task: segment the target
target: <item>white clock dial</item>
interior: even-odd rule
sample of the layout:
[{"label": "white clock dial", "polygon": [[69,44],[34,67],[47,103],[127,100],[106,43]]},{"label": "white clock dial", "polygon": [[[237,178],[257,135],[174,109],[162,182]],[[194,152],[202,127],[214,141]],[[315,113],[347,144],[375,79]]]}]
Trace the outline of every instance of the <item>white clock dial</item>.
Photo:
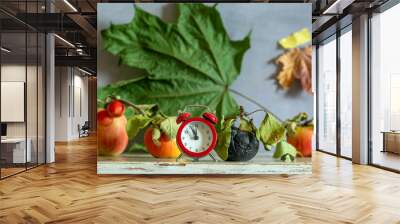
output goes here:
[{"label": "white clock dial", "polygon": [[198,153],[205,151],[211,146],[213,138],[212,132],[209,126],[208,126],[202,122],[193,121],[185,126],[182,131],[181,138],[182,143],[185,147],[187,149],[190,151]]}]

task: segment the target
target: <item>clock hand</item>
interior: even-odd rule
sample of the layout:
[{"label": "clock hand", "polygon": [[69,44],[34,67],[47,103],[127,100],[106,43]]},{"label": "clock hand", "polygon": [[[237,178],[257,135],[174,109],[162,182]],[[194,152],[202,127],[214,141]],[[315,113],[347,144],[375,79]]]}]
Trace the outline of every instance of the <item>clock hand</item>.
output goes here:
[{"label": "clock hand", "polygon": [[[191,132],[187,130],[184,132],[189,135],[190,139],[193,139],[194,137],[192,130]],[[189,126],[189,128],[190,128],[190,127]]]},{"label": "clock hand", "polygon": [[196,132],[191,125],[190,127],[189,125],[190,130],[191,128],[192,133],[191,137],[192,135],[191,139],[193,140],[197,140],[197,136]]},{"label": "clock hand", "polygon": [[198,140],[199,139],[198,134],[197,130],[198,132],[198,130],[196,129],[198,128],[194,129],[194,133],[195,137],[194,135],[195,140]]}]

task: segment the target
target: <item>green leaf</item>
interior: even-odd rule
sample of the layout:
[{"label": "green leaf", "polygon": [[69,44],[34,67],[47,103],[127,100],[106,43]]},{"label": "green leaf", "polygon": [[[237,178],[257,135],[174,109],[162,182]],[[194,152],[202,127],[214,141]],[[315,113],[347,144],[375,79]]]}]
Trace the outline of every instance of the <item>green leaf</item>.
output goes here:
[{"label": "green leaf", "polygon": [[243,118],[240,119],[240,123],[239,128],[241,131],[252,132],[252,133],[256,133],[257,129],[251,120],[247,120],[247,119],[243,117]]},{"label": "green leaf", "polygon": [[276,149],[273,155],[274,158],[279,158],[283,161],[287,162],[290,161],[294,161],[295,158],[297,154],[297,151],[295,147],[285,141],[281,141],[277,144]]},{"label": "green leaf", "polygon": [[161,132],[159,128],[153,128],[152,133],[152,140],[155,145],[160,146],[160,142],[159,140],[161,136]]},{"label": "green leaf", "polygon": [[142,144],[134,143],[136,144],[132,144],[128,149],[123,152],[128,154],[132,153],[146,153],[148,152],[146,147]]},{"label": "green leaf", "polygon": [[163,133],[167,135],[169,139],[175,139],[176,137],[179,126],[176,122],[176,118],[178,117],[169,117],[165,119],[160,123],[160,129],[162,132]]},{"label": "green leaf", "polygon": [[218,143],[215,149],[215,150],[219,156],[222,160],[227,160],[228,156],[228,149],[230,144],[231,138],[231,128],[235,120],[236,119],[228,119],[224,121],[221,128],[221,129],[218,134]]},{"label": "green leaf", "polygon": [[[191,4],[179,4],[179,17],[177,23],[165,23],[159,18],[142,10],[136,6],[134,19],[128,24],[112,25],[107,29],[102,31],[105,49],[112,54],[119,56],[121,63],[133,67],[145,70],[147,75],[138,77],[112,84],[100,89],[98,93],[99,99],[103,99],[108,95],[118,95],[139,104],[152,103],[158,104],[167,115],[176,115],[179,110],[190,104],[197,104],[208,105],[211,109],[216,111],[219,118],[223,115],[229,115],[235,112],[239,106],[229,92],[229,87],[240,73],[242,59],[245,52],[250,46],[249,35],[238,41],[230,40],[219,14],[215,7],[209,7],[199,3]],[[204,110],[200,109],[192,114],[198,114]]]},{"label": "green leaf", "polygon": [[296,133],[296,129],[298,125],[296,122],[289,122],[285,124],[285,127],[289,136],[294,134]]},{"label": "green leaf", "polygon": [[146,115],[138,114],[139,115],[134,115],[129,118],[128,117],[126,129],[129,139],[132,139],[136,137],[136,136],[140,131],[141,130],[146,127],[152,122],[153,118],[150,117]]},{"label": "green leaf", "polygon": [[297,126],[303,125],[307,120],[308,118],[308,114],[305,112],[301,112],[292,118],[285,121],[284,124],[285,127],[287,131],[288,135],[292,135],[296,133],[296,130]]},{"label": "green leaf", "polygon": [[135,105],[139,108],[149,117],[155,116],[159,111],[159,106],[155,104],[146,104],[142,105]]},{"label": "green leaf", "polygon": [[308,119],[308,116],[306,112],[302,112],[298,114],[292,118],[286,121],[290,122],[294,122],[299,123]]},{"label": "green leaf", "polygon": [[264,119],[261,123],[258,129],[257,134],[257,138],[264,144],[264,148],[269,151],[271,148],[273,146],[285,138],[286,132],[285,127],[272,115],[268,113],[266,113],[266,115]]}]

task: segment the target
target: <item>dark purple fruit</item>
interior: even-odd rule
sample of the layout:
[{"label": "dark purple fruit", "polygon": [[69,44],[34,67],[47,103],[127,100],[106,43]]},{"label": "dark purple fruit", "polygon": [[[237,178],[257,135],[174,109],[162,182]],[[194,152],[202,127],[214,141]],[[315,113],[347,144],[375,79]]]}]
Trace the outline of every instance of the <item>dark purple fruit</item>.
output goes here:
[{"label": "dark purple fruit", "polygon": [[228,149],[228,156],[227,161],[248,161],[255,157],[258,151],[259,146],[259,142],[257,139],[255,134],[251,132],[241,131],[239,128],[232,126],[231,131],[231,140],[230,145]]}]

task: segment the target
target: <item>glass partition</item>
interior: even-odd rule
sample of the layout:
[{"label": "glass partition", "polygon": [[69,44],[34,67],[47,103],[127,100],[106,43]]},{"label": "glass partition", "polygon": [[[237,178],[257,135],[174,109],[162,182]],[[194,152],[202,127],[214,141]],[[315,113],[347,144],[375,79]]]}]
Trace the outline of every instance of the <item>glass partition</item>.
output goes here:
[{"label": "glass partition", "polygon": [[397,22],[400,21],[400,5],[397,5],[384,12],[373,16],[371,20],[372,41],[371,58],[371,64],[372,68],[371,77],[370,119],[371,123],[370,128],[372,147],[370,153],[372,164],[395,170],[400,171],[400,102],[398,97],[400,94],[400,66],[398,54],[400,50],[400,43],[398,40],[400,29]]},{"label": "glass partition", "polygon": [[27,55],[26,40],[26,32],[13,32],[5,33],[3,32],[1,36],[1,44],[2,48],[8,51],[2,50],[1,65],[1,115],[2,132],[1,146],[2,166],[1,177],[6,177],[22,171],[26,170],[26,163],[31,161],[31,151],[27,148],[26,135],[27,133],[25,104],[26,94]]},{"label": "glass partition", "polygon": [[[46,40],[44,34],[16,19],[11,15],[0,12],[0,19],[9,21],[7,24],[0,21],[0,45],[1,49],[0,66],[0,88],[1,92],[0,105],[1,136],[0,153],[0,177],[1,179],[37,166],[37,165],[45,163],[45,82],[45,63],[46,55],[45,48]],[[39,13],[43,11],[43,1],[31,1],[26,5],[27,1],[19,1],[16,8],[14,2],[5,2],[1,1],[0,6],[9,9],[15,9],[20,17],[24,12],[33,13]],[[8,25],[12,23],[17,25]]]},{"label": "glass partition", "polygon": [[336,65],[336,36],[333,36],[319,46],[318,51],[318,122],[318,150],[336,154],[336,136],[337,131],[336,118],[336,80],[337,76]]},{"label": "glass partition", "polygon": [[352,158],[352,34],[351,25],[342,31],[340,38],[340,102],[340,154],[345,157]]}]

